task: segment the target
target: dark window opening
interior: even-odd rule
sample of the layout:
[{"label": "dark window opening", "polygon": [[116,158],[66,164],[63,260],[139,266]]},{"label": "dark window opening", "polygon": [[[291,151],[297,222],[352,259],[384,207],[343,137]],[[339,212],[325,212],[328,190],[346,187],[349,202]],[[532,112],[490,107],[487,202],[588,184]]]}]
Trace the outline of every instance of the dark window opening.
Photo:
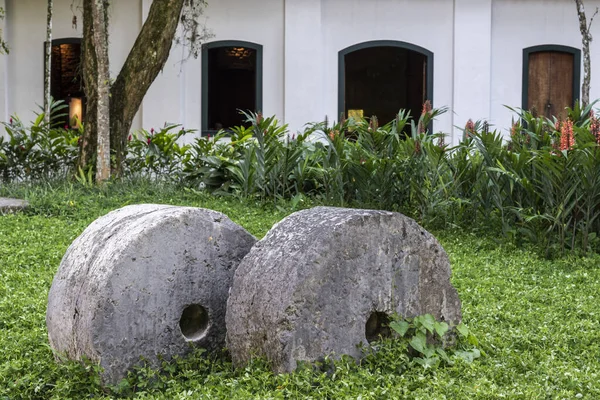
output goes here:
[{"label": "dark window opening", "polygon": [[77,38],[71,39],[61,39],[53,41],[51,60],[51,78],[50,91],[54,101],[63,101],[68,108],[62,110],[57,114],[66,114],[53,117],[52,122],[58,126],[68,126],[72,128],[77,128],[83,119],[85,110],[85,96],[83,86],[83,79],[81,65],[81,40]]},{"label": "dark window opening", "polygon": [[217,47],[209,49],[207,53],[208,59],[207,102],[207,117],[206,126],[208,131],[216,131],[246,124],[245,118],[239,111],[257,111],[259,107],[257,103],[257,77],[258,67],[257,63],[258,55],[256,49],[240,46],[230,46],[226,47]]},{"label": "dark window opening", "polygon": [[347,117],[355,115],[367,117],[376,116],[382,125],[393,120],[400,109],[410,110],[412,116],[418,119],[424,101],[427,100],[428,84],[427,56],[416,51],[401,47],[389,46],[377,46],[358,49],[344,55],[344,112]]}]

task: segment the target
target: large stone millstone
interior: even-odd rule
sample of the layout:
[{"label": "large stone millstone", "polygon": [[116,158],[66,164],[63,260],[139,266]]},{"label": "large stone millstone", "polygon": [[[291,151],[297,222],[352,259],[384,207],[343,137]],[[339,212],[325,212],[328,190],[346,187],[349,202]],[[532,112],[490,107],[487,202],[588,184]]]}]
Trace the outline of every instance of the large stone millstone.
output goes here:
[{"label": "large stone millstone", "polygon": [[88,359],[99,363],[104,370],[103,381],[107,384],[114,384],[126,375],[127,370],[139,363],[141,356],[155,366],[159,366],[159,358],[186,354],[191,348],[190,344],[211,350],[223,348],[225,343],[225,315],[227,298],[235,269],[256,241],[254,237],[221,213],[205,209],[159,205],[135,205],[116,210],[96,220],[74,241],[65,254],[50,290],[46,318],[50,343],[55,352],[74,360]]},{"label": "large stone millstone", "polygon": [[236,366],[243,366],[254,356],[266,357],[277,373],[294,371],[298,361],[316,361],[327,355],[339,356],[345,353],[359,359],[362,351],[356,346],[390,333],[386,328],[387,318],[394,313],[407,317],[430,313],[440,320],[456,325],[461,319],[460,299],[450,281],[451,271],[448,256],[437,240],[413,220],[398,213],[379,211],[318,207],[292,214],[274,227],[246,256],[236,271],[229,298],[226,318],[227,332],[227,345]]},{"label": "large stone millstone", "polygon": [[29,205],[27,201],[19,199],[9,198],[4,198],[0,197],[0,215],[5,214],[12,213],[25,210]]}]

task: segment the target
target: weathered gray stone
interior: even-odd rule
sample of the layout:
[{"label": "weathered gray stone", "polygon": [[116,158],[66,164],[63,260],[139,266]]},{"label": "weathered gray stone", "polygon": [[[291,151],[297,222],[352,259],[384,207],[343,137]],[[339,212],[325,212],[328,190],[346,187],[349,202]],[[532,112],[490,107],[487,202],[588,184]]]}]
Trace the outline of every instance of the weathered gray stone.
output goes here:
[{"label": "weathered gray stone", "polygon": [[29,206],[29,203],[25,200],[10,198],[4,198],[0,197],[0,215],[2,214],[11,213],[23,210]]},{"label": "weathered gray stone", "polygon": [[70,359],[79,360],[85,357],[100,364],[104,370],[103,381],[108,384],[116,383],[143,357],[154,366],[159,366],[158,356],[168,359],[175,355],[182,355],[191,350],[192,345],[214,350],[224,348],[226,302],[234,271],[256,241],[254,237],[221,213],[205,209],[159,205],[135,205],[116,210],[96,220],[73,242],[64,256],[49,293],[47,316],[47,324],[50,343],[54,350]]},{"label": "weathered gray stone", "polygon": [[316,361],[327,355],[339,356],[345,353],[359,359],[362,351],[356,346],[387,332],[382,324],[393,313],[408,317],[431,313],[439,320],[455,324],[461,320],[460,300],[450,281],[451,270],[447,255],[437,240],[413,220],[398,213],[379,211],[318,207],[293,214],[279,223],[255,246],[238,267],[230,293],[226,318],[228,347],[236,366],[244,366],[252,356],[261,356],[270,361],[275,372],[289,372],[295,369],[298,361]]}]

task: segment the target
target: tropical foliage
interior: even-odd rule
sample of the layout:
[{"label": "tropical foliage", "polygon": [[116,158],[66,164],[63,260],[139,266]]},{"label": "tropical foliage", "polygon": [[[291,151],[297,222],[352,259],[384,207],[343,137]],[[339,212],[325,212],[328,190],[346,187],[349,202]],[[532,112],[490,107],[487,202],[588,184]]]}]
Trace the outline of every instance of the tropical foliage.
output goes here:
[{"label": "tropical foliage", "polygon": [[[214,136],[199,137],[189,144],[180,144],[189,131],[178,125],[168,125],[159,130],[141,131],[129,136],[126,169],[128,176],[168,181],[197,190],[205,189],[219,195],[228,195],[277,202],[288,198],[297,203],[309,197],[330,205],[366,207],[399,211],[412,216],[429,225],[497,229],[518,243],[525,241],[536,243],[548,257],[576,249],[583,252],[599,250],[600,210],[600,124],[591,107],[570,109],[566,121],[536,117],[526,111],[514,110],[519,121],[513,124],[509,140],[505,141],[499,131],[491,131],[485,122],[467,122],[464,131],[464,140],[455,147],[446,146],[444,134],[429,134],[428,126],[445,109],[433,109],[426,103],[418,120],[401,109],[394,121],[380,126],[376,118],[343,120],[332,126],[322,123],[310,124],[303,132],[292,133],[273,117],[246,113],[248,125],[220,131]],[[44,125],[41,114],[28,128],[17,117],[5,124],[8,140],[0,139],[0,178],[6,182],[67,177],[78,154],[77,138],[80,132]],[[57,114],[64,106],[59,103],[52,108]]]}]

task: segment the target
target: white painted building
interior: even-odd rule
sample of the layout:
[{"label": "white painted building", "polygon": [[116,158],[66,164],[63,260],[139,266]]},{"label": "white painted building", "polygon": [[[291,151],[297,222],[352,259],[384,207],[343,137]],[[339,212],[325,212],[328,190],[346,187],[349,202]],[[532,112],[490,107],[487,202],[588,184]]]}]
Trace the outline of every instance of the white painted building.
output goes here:
[{"label": "white painted building", "polygon": [[[579,53],[581,38],[574,0],[209,0],[205,24],[215,33],[201,57],[181,63],[184,49],[174,46],[164,70],[152,85],[134,122],[134,129],[162,126],[166,122],[180,123],[189,128],[208,130],[227,125],[232,118],[232,109],[253,107],[267,115],[275,115],[298,131],[307,122],[339,119],[342,112],[388,115],[390,108],[410,107],[416,111],[423,99],[431,99],[435,107],[447,106],[451,110],[434,123],[434,130],[453,134],[452,142],[456,143],[462,135],[453,126],[463,126],[469,118],[488,120],[493,126],[507,131],[513,115],[503,105],[555,110],[579,97],[579,77],[583,75]],[[7,120],[13,112],[28,121],[43,99],[43,43],[45,39],[45,0],[0,0],[6,11],[6,19],[0,26],[11,48],[10,55],[0,56],[0,120]],[[110,27],[110,57],[112,74],[116,76],[132,45],[151,4],[151,0],[113,0]],[[55,0],[54,44],[77,42],[68,38],[81,38],[82,22],[77,0]],[[600,42],[592,42],[592,98],[600,97],[600,58],[595,57]],[[590,16],[600,1],[587,0],[586,5]],[[73,15],[78,15],[78,25],[73,27]]]}]

